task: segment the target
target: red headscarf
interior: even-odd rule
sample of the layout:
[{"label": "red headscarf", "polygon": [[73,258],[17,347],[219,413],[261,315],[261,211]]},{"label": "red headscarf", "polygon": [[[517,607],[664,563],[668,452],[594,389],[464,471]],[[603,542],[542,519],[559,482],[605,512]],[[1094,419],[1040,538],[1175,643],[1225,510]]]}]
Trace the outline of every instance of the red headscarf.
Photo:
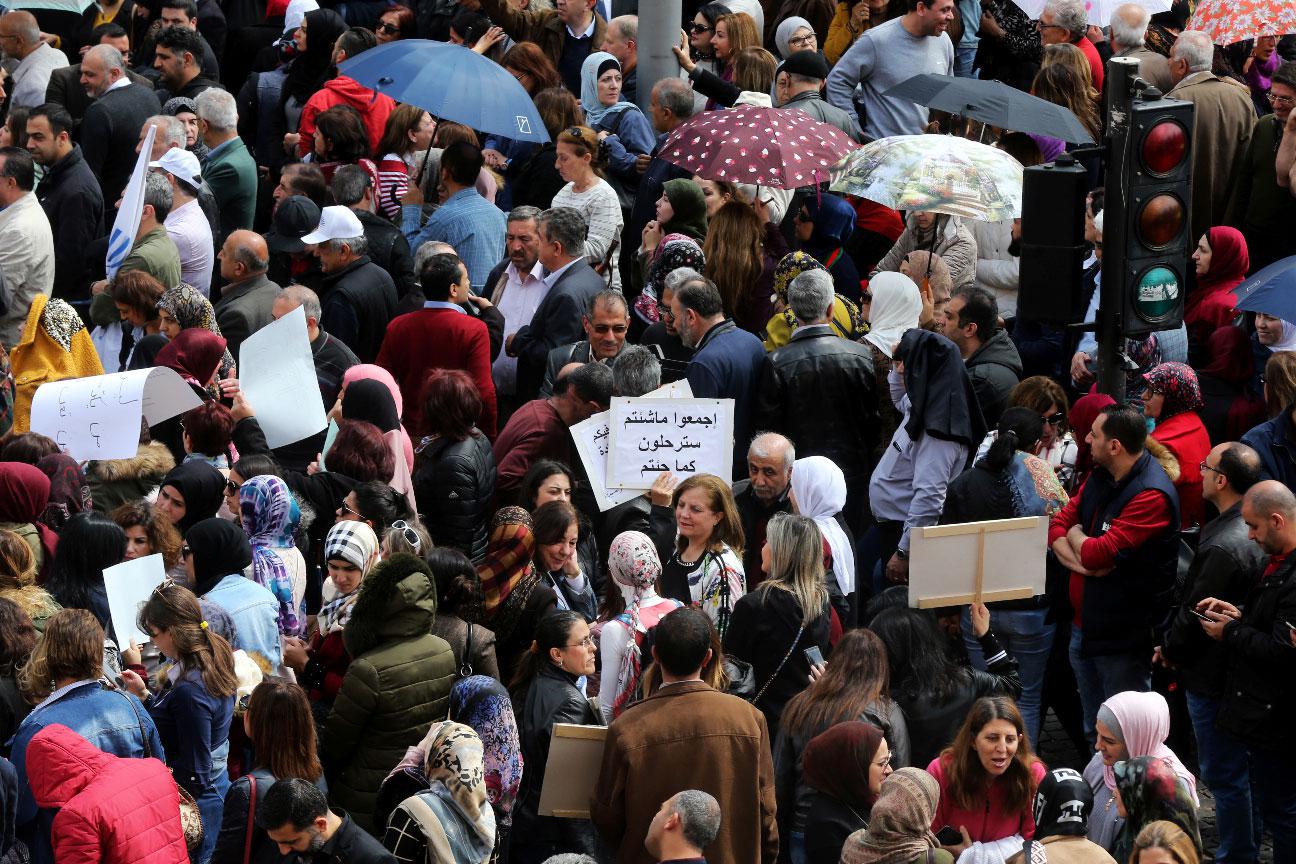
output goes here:
[{"label": "red headscarf", "polygon": [[871,808],[876,799],[869,787],[869,770],[884,737],[882,731],[874,725],[859,721],[850,721],[836,724],[807,743],[803,756],[804,779],[808,785],[850,806],[862,809]]},{"label": "red headscarf", "polygon": [[205,392],[205,388],[217,371],[226,349],[226,339],[208,330],[199,328],[185,328],[159,352],[154,365],[173,369],[190,384]]},{"label": "red headscarf", "polygon": [[1197,279],[1197,288],[1187,297],[1184,318],[1192,337],[1199,342],[1205,341],[1214,330],[1229,323],[1236,314],[1235,307],[1238,299],[1233,290],[1243,281],[1250,266],[1249,255],[1245,239],[1237,229],[1225,226],[1217,226],[1209,229],[1206,236],[1211,250],[1211,262],[1208,271]]},{"label": "red headscarf", "polygon": [[1077,453],[1073,482],[1075,489],[1079,488],[1092,470],[1093,466],[1091,452],[1085,440],[1092,427],[1094,421],[1104,408],[1115,403],[1114,399],[1106,394],[1091,392],[1076,400],[1068,415],[1068,423],[1076,439]]},{"label": "red headscarf", "polygon": [[1265,401],[1247,389],[1254,375],[1254,359],[1249,335],[1241,327],[1228,326],[1219,328],[1212,333],[1206,343],[1209,364],[1199,370],[1199,377],[1211,377],[1236,388],[1236,394],[1229,406],[1225,427],[1226,440],[1237,440],[1248,430],[1265,419],[1266,410]]},{"label": "red headscarf", "polygon": [[34,465],[16,462],[0,462],[0,522],[33,525],[39,535],[44,555],[42,574],[53,560],[58,539],[56,533],[40,521],[49,501],[51,484],[49,477]]}]

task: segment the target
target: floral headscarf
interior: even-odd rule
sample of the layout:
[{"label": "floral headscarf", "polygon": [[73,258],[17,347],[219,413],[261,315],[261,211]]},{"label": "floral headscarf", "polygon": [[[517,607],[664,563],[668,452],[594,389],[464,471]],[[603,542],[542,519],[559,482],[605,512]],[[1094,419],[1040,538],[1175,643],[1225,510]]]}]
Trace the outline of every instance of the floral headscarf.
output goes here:
[{"label": "floral headscarf", "polygon": [[334,524],[329,530],[324,542],[324,560],[343,560],[359,568],[362,576],[354,591],[334,597],[321,608],[317,621],[320,634],[341,633],[345,626],[359,594],[360,585],[377,559],[380,546],[377,536],[366,522],[347,521]]},{"label": "floral headscarf", "polygon": [[76,333],[84,328],[84,323],[72,306],[59,298],[49,298],[42,313],[41,325],[49,337],[57,343],[65,351],[71,351],[71,342]]},{"label": "floral headscarf", "polygon": [[662,297],[666,277],[677,268],[689,268],[702,272],[705,266],[705,256],[701,247],[695,240],[683,234],[667,234],[663,238],[647,270],[642,293],[635,301],[635,310],[643,318],[652,323],[660,321],[656,303]]},{"label": "floral headscarf", "polygon": [[496,812],[498,824],[505,826],[511,825],[511,813],[518,794],[523,772],[523,765],[518,728],[508,692],[500,682],[485,675],[474,675],[460,681],[451,689],[449,715],[451,720],[472,727],[481,739],[484,749],[484,770],[487,795]]},{"label": "floral headscarf", "polygon": [[1148,387],[1153,393],[1162,395],[1164,399],[1158,422],[1163,422],[1172,417],[1200,407],[1204,405],[1196,373],[1189,365],[1175,362],[1165,362],[1155,366],[1142,376]]},{"label": "floral headscarf", "polygon": [[300,521],[300,510],[286,483],[274,475],[261,475],[247,479],[239,488],[239,499],[242,524],[253,550],[253,581],[269,589],[279,602],[278,624],[280,632],[287,635],[300,635],[304,627],[304,620],[294,602],[292,581],[284,561],[274,550],[294,548],[293,535]]},{"label": "floral headscarf", "polygon": [[487,549],[483,560],[477,567],[483,598],[483,622],[491,624],[498,640],[511,635],[529,594],[539,580],[532,561],[535,543],[531,517],[524,508],[511,506],[499,510],[492,519]]},{"label": "floral headscarf", "polygon": [[655,546],[649,537],[639,531],[627,531],[616,536],[609,549],[609,571],[615,582],[633,589],[633,595],[623,615],[630,631],[630,638],[626,642],[618,666],[619,670],[616,684],[619,688],[613,703],[613,714],[618,715],[633,692],[641,674],[642,664],[640,644],[636,634],[644,631],[639,615],[639,608],[644,598],[649,595],[661,574],[662,566]]},{"label": "floral headscarf", "polygon": [[42,457],[37,463],[37,468],[50,478],[50,497],[40,521],[55,531],[61,531],[72,515],[92,509],[91,493],[83,470],[77,461],[62,452]]},{"label": "floral headscarf", "polygon": [[[161,311],[165,311],[174,318],[183,330],[193,328],[209,330],[217,335],[223,335],[219,326],[211,303],[197,288],[182,282],[176,287],[165,291],[155,305]],[[231,353],[226,349],[219,365],[219,376],[225,379],[236,364]]]},{"label": "floral headscarf", "polygon": [[1114,770],[1118,792],[1127,815],[1111,851],[1113,857],[1120,861],[1129,861],[1136,836],[1148,823],[1160,820],[1169,821],[1181,828],[1193,841],[1199,855],[1202,849],[1196,807],[1187,786],[1166,760],[1155,756],[1141,756],[1116,763]]},{"label": "floral headscarf", "polygon": [[929,851],[940,847],[931,829],[940,795],[940,787],[936,779],[922,769],[906,767],[899,769],[883,780],[879,796],[872,809],[868,828],[854,832],[847,840],[842,850],[841,864],[882,864],[886,862],[904,862],[923,858]]}]

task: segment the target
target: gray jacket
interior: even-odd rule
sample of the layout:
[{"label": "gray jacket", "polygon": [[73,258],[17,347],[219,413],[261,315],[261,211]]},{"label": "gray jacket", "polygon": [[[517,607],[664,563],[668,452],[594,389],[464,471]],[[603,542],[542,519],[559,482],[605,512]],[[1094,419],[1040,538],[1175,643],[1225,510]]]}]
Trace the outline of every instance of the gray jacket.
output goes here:
[{"label": "gray jacket", "polygon": [[818,120],[839,129],[854,141],[863,143],[866,139],[855,115],[827,102],[816,91],[806,91],[784,102],[780,107],[786,109],[796,109],[808,114]]}]

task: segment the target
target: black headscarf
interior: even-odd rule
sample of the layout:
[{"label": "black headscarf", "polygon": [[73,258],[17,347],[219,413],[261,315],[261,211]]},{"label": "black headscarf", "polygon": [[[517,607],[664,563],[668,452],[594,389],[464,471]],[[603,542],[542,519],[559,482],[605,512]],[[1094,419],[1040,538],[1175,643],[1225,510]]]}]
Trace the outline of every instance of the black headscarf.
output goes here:
[{"label": "black headscarf", "polygon": [[201,597],[228,575],[240,573],[252,563],[253,553],[247,536],[239,525],[230,520],[212,517],[201,520],[185,533],[185,542],[192,556],[195,584],[194,593]]},{"label": "black headscarf", "polygon": [[0,856],[5,856],[16,843],[17,805],[19,796],[17,772],[12,763],[0,756]]},{"label": "black headscarf", "polygon": [[986,426],[969,376],[957,346],[942,335],[916,328],[909,330],[902,336],[896,358],[904,362],[905,386],[911,405],[905,431],[913,441],[927,434],[939,439],[964,443],[973,454],[986,436]]},{"label": "black headscarf", "polygon": [[400,430],[400,421],[394,399],[386,384],[374,379],[361,379],[348,384],[342,402],[342,414],[344,419],[366,421],[376,426],[384,433]]},{"label": "black headscarf", "polygon": [[345,21],[339,14],[331,9],[318,9],[307,13],[305,17],[307,37],[307,48],[305,52],[296,56],[291,63],[283,87],[284,98],[291,96],[303,105],[327,80],[333,77],[332,55],[336,39],[348,29]]},{"label": "black headscarf", "polygon": [[188,461],[177,466],[164,477],[160,486],[172,486],[184,499],[186,510],[185,516],[177,522],[177,529],[183,533],[200,521],[215,516],[222,503],[226,479],[222,473],[205,461]]},{"label": "black headscarf", "polygon": [[1080,773],[1068,768],[1059,768],[1048,772],[1040,781],[1034,801],[1034,815],[1036,826],[1035,839],[1040,840],[1050,836],[1086,836],[1088,818],[1093,806],[1093,791]]}]

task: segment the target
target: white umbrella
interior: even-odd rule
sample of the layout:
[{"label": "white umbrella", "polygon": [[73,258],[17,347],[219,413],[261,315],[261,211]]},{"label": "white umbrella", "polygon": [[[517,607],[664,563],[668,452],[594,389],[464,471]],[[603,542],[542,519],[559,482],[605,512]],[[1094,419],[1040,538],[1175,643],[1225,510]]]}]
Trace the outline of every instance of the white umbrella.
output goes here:
[{"label": "white umbrella", "polygon": [[[1172,5],[1171,0],[1085,0],[1088,23],[1101,27],[1106,27],[1110,21],[1112,13],[1116,8],[1126,2],[1132,2],[1144,7],[1151,13],[1168,12]],[[1033,20],[1039,18],[1048,0],[1012,0]]]},{"label": "white umbrella", "polygon": [[95,0],[13,0],[6,5],[9,10],[45,10],[80,14],[94,4]]}]

